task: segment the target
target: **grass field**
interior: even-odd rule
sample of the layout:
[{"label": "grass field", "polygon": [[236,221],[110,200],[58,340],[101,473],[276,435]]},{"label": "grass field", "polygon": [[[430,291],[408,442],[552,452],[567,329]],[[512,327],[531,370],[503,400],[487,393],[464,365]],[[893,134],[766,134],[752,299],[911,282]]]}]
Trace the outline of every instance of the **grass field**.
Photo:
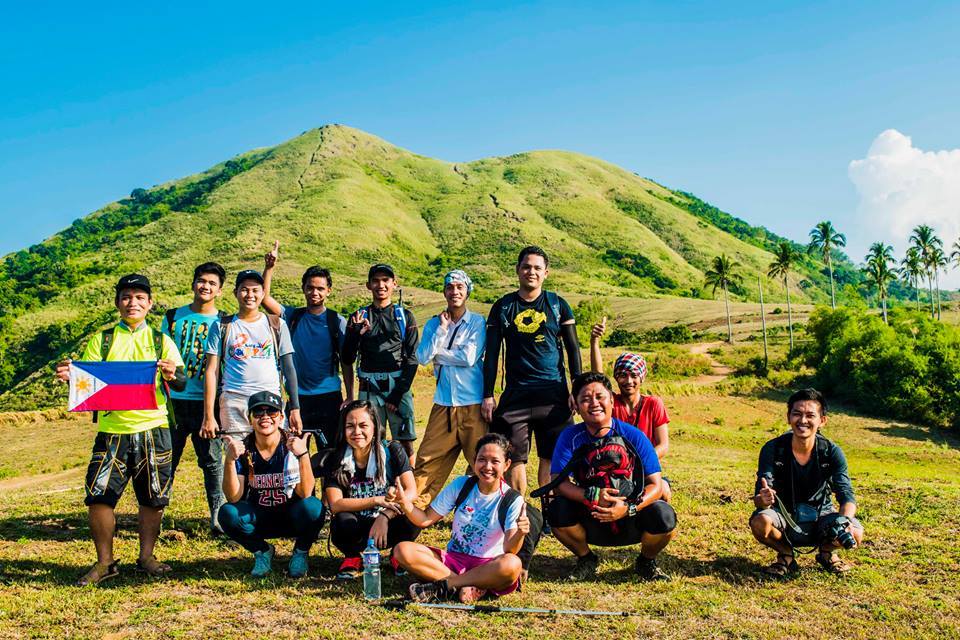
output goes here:
[{"label": "grass field", "polygon": [[[5,416],[0,423],[0,437],[9,445],[0,451],[0,636],[7,638],[327,637],[432,638],[646,637],[787,638],[960,638],[960,440],[910,425],[860,417],[840,410],[832,412],[826,433],[846,450],[866,532],[865,546],[849,556],[856,567],[842,580],[816,570],[811,556],[801,557],[801,576],[785,582],[763,580],[758,571],[773,555],[753,542],[746,525],[757,453],[763,442],[784,430],[784,393],[768,391],[735,396],[733,390],[751,387],[731,378],[711,385],[658,380],[654,370],[650,383],[677,393],[664,398],[671,415],[671,450],[663,465],[673,483],[679,520],[677,539],[663,552],[661,565],[675,579],[652,587],[633,580],[631,569],[636,548],[605,550],[598,581],[573,585],[564,579],[573,561],[553,538],[544,538],[524,592],[503,598],[503,605],[628,610],[638,614],[624,620],[387,610],[363,602],[360,583],[342,584],[331,579],[339,560],[327,554],[326,530],[313,550],[311,576],[297,583],[285,579],[280,571],[264,581],[247,577],[252,559],[236,545],[208,538],[199,471],[189,448],[182,465],[157,554],[175,568],[172,577],[155,582],[132,572],[137,547],[133,496],[126,495],[118,508],[120,523],[116,547],[123,575],[102,587],[81,589],[70,584],[94,559],[82,501],[82,473],[95,430],[88,420],[47,416]],[[433,383],[423,374],[416,383],[418,417],[426,417]],[[422,533],[421,542],[445,544],[449,524]],[[720,362],[736,364],[744,355],[725,347],[709,352]],[[384,596],[400,596],[407,581],[384,576]],[[291,542],[281,542],[277,570],[284,566]]]}]

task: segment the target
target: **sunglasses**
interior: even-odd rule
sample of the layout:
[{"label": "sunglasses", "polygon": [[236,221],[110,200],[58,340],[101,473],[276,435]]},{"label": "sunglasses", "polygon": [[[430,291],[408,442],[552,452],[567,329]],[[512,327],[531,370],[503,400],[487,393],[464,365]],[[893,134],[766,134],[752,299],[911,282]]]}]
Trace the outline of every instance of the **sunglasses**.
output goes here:
[{"label": "sunglasses", "polygon": [[265,416],[275,417],[280,414],[280,410],[275,408],[269,407],[257,407],[252,410],[253,417],[257,418]]}]

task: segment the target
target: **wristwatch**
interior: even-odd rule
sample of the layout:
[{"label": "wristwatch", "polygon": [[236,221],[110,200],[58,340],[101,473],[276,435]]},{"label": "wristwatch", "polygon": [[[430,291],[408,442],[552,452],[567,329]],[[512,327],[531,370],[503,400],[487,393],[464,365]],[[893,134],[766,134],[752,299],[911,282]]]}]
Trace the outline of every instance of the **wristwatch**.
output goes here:
[{"label": "wristwatch", "polygon": [[628,503],[627,517],[633,517],[637,515],[637,505],[634,503]]}]

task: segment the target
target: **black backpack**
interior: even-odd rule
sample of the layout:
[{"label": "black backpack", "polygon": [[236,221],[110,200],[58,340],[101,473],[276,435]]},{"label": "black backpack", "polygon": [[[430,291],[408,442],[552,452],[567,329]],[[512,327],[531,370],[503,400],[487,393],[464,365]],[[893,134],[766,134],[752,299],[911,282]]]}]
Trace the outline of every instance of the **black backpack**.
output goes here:
[{"label": "black backpack", "polygon": [[593,486],[617,489],[618,495],[632,501],[643,492],[644,485],[644,471],[641,459],[632,443],[617,432],[588,442],[574,450],[569,461],[551,482],[531,492],[531,497],[542,497],[555,488],[573,472],[577,485],[583,488]]},{"label": "black backpack", "polygon": [[[340,366],[340,343],[342,336],[340,329],[339,316],[336,311],[326,308],[325,313],[326,321],[330,339],[331,351],[331,376],[336,376]],[[292,338],[300,321],[308,311],[306,307],[299,307],[293,311],[287,323]]]},{"label": "black backpack", "polygon": [[[774,440],[774,487],[779,491],[785,491],[789,488],[792,495],[793,485],[792,464],[793,460],[792,447],[792,432],[786,432]],[[814,498],[823,491],[824,485],[828,483],[833,474],[832,458],[830,454],[830,441],[818,432],[816,436],[814,452],[823,482],[820,489],[810,498]],[[794,496],[795,500],[806,502],[807,498]]]},{"label": "black backpack", "polygon": [[[508,488],[506,492],[502,497],[498,506],[498,519],[502,530],[506,532],[506,521],[509,509],[517,498],[522,500],[522,495],[513,488]],[[457,495],[453,511],[455,512],[465,501],[472,490],[478,483],[478,477],[470,475]]]}]

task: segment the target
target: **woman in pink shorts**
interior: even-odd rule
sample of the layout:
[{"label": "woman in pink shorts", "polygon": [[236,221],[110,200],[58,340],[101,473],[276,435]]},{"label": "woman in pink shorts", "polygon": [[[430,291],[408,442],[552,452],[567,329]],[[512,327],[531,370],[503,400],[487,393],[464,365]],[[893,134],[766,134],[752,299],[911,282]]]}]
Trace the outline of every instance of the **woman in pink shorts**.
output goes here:
[{"label": "woman in pink shorts", "polygon": [[414,542],[401,542],[394,547],[393,556],[397,563],[421,581],[410,585],[409,594],[413,600],[420,602],[458,598],[462,602],[471,602],[487,594],[504,595],[518,589],[522,565],[517,555],[530,528],[523,497],[507,485],[503,478],[509,466],[509,441],[501,435],[492,433],[483,436],[478,442],[473,468],[475,476],[462,476],[449,483],[434,499],[425,511],[413,506],[414,496],[397,484],[394,500],[413,524],[423,528],[435,524],[453,510],[452,536],[445,551]]}]

